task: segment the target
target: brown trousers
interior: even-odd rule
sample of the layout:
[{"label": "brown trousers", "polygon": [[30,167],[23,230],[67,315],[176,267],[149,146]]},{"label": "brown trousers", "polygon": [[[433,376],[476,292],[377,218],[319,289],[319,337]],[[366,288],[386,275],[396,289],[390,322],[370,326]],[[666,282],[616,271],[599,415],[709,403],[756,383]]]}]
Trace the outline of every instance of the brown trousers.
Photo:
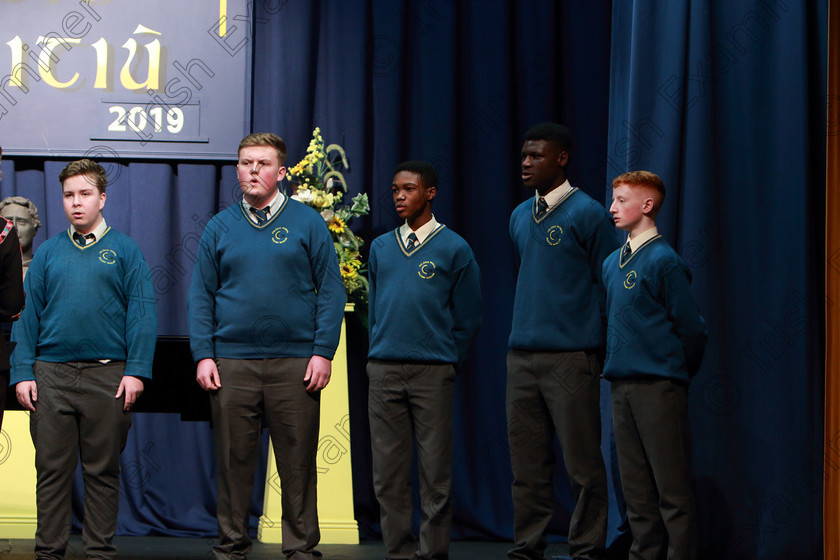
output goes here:
[{"label": "brown trousers", "polygon": [[687,399],[688,386],[668,379],[611,381],[613,421],[620,475],[633,542],[629,557],[633,560],[654,560],[666,557],[670,560],[695,560],[698,555],[698,543],[695,506],[691,482],[690,439]]},{"label": "brown trousers", "polygon": [[281,523],[283,552],[289,557],[298,560],[321,558],[320,553],[314,549],[320,540],[317,506],[316,455],[319,431],[320,393],[308,393],[303,382],[309,358],[280,358],[247,360],[218,358],[217,363],[222,388],[210,394],[218,473],[217,517],[220,541],[214,550],[217,559],[242,559],[251,547],[248,525],[254,483],[260,433],[264,420],[269,429],[281,485]]},{"label": "brown trousers", "polygon": [[[374,489],[379,503],[382,533],[388,559],[446,560],[448,556],[452,513],[450,499],[452,460],[452,433],[455,372],[453,365],[392,362],[370,360],[367,365],[369,381],[369,415],[372,448]],[[412,529],[412,514],[411,465],[414,439],[417,446],[421,509],[419,544]]]},{"label": "brown trousers", "polygon": [[84,520],[82,538],[86,558],[113,559],[117,554],[112,542],[116,528],[119,499],[120,455],[125,445],[131,422],[131,414],[122,410],[124,398],[114,399],[125,370],[125,362],[111,362],[107,364],[84,362],[53,363],[36,361],[34,369],[38,392],[36,411],[30,415],[30,430],[36,454],[37,485],[36,489],[37,515],[35,554],[36,559],[62,559],[65,555],[71,528],[71,497],[74,472],[77,462],[81,458],[84,486]]},{"label": "brown trousers", "polygon": [[555,460],[553,449],[554,435],[558,437],[571,487],[571,495],[574,505],[568,533],[569,549],[571,558],[592,560],[605,558],[608,501],[607,495],[606,472],[600,447],[600,364],[596,355],[584,352],[531,352],[512,349],[507,356],[507,419],[511,461],[514,479],[512,486],[515,548],[508,553],[510,559],[542,559],[545,549],[548,526],[554,510],[554,494],[553,475]]}]

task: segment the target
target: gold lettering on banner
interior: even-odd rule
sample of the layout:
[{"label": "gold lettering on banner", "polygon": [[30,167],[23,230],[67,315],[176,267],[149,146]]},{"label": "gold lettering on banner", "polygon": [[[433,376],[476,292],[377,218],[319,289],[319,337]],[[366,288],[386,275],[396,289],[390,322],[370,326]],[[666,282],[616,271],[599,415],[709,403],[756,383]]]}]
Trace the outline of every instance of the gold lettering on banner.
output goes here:
[{"label": "gold lettering on banner", "polygon": [[45,81],[49,85],[58,89],[69,88],[75,83],[79,76],[77,71],[70,80],[66,82],[60,82],[53,74],[53,65],[52,63],[55,59],[53,52],[58,45],[64,46],[67,50],[71,50],[73,44],[81,44],[81,39],[66,38],[58,37],[48,37],[40,36],[37,41],[38,44],[43,46],[38,57],[40,75]]},{"label": "gold lettering on banner", "polygon": [[23,85],[19,75],[15,75],[14,69],[21,67],[23,57],[22,46],[22,41],[20,37],[16,35],[14,38],[6,43],[10,48],[12,52],[11,65],[12,70],[11,79],[8,85],[15,87],[22,87]]},{"label": "gold lettering on banner", "polygon": [[[130,68],[133,60],[137,52],[137,43],[134,38],[130,38],[121,46],[129,51],[129,56],[122,68],[120,75],[120,80],[125,89],[132,90],[146,89],[157,90],[159,87],[160,63],[160,41],[156,39],[145,46],[149,57],[148,70],[146,81],[142,83],[135,81],[131,74]],[[142,25],[138,25],[134,32],[135,35],[140,34],[150,34],[161,35],[161,33],[152,30]]]},{"label": "gold lettering on banner", "polygon": [[97,66],[96,77],[94,85],[94,88],[103,89],[107,89],[107,82],[108,46],[107,41],[103,38],[101,38],[91,45],[96,51]]}]

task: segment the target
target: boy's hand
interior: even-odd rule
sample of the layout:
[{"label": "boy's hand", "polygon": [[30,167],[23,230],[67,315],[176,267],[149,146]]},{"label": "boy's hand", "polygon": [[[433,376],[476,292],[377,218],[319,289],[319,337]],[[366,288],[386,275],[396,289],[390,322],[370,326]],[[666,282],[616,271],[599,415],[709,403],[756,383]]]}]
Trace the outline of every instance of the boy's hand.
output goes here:
[{"label": "boy's hand", "polygon": [[329,382],[331,374],[331,361],[321,356],[313,355],[308,364],[305,377],[303,381],[307,384],[306,390],[310,392],[319,391],[326,387]]},{"label": "boy's hand", "polygon": [[217,390],[221,388],[221,383],[219,373],[215,361],[211,358],[204,358],[197,365],[196,379],[201,388],[206,391]]},{"label": "boy's hand", "polygon": [[126,375],[128,376],[123,376],[117,392],[114,398],[119,399],[124,393],[125,397],[123,407],[123,411],[129,411],[134,403],[140,396],[143,392],[144,388],[144,384],[142,380],[134,376]]},{"label": "boy's hand", "polygon": [[23,381],[16,384],[16,396],[19,403],[27,410],[35,413],[35,407],[37,400],[37,383],[33,380],[28,381]]}]

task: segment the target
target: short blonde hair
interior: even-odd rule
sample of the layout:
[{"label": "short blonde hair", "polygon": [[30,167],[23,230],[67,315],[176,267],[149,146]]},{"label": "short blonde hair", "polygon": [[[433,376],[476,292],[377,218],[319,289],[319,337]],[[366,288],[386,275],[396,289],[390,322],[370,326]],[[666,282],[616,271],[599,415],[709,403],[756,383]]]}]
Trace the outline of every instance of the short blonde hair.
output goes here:
[{"label": "short blonde hair", "polygon": [[252,133],[244,138],[239,144],[238,153],[245,147],[256,146],[267,146],[275,148],[278,156],[278,161],[281,166],[284,164],[287,154],[286,144],[282,138],[272,133]]}]

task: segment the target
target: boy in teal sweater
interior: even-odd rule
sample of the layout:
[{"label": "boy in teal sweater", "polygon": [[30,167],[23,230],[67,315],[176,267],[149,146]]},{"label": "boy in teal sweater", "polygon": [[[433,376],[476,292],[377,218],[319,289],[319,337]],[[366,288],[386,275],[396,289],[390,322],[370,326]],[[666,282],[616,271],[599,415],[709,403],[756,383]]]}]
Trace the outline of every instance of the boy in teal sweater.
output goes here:
[{"label": "boy in teal sweater", "polygon": [[120,454],[125,445],[131,421],[130,408],[143,391],[144,379],[150,379],[157,332],[156,300],[149,268],[134,240],[108,227],[101,213],[106,201],[107,176],[102,166],[84,158],[69,164],[60,172],[65,213],[72,227],[46,241],[35,254],[24,283],[28,301],[19,321],[14,326],[11,383],[16,386],[16,398],[30,413],[31,433],[36,452],[37,504],[36,559],[64,559],[71,526],[71,496],[73,472],[80,457],[85,487],[83,542],[86,558],[114,558],[116,554],[112,541],[116,529],[119,498]]},{"label": "boy in teal sweater", "polygon": [[313,560],[322,556],[316,549],[320,536],[317,508],[316,467],[321,391],[329,383],[332,360],[338,344],[346,297],[332,238],[322,217],[315,210],[279,192],[278,183],[285,177],[286,142],[270,133],[255,133],[244,138],[239,145],[237,173],[243,200],[212,217],[203,233],[188,298],[191,352],[197,364],[196,380],[210,395],[218,472],[217,518],[220,542],[213,550],[217,560],[242,559],[250,549],[249,513],[263,421],[269,428],[281,485],[283,551],[296,560]]},{"label": "boy in teal sweater", "polygon": [[507,364],[507,420],[513,480],[512,487],[515,547],[507,553],[510,560],[542,560],[549,526],[554,510],[554,436],[559,439],[574,504],[568,530],[569,554],[575,560],[604,560],[608,508],[606,471],[601,452],[600,393],[601,356],[604,344],[604,292],[601,276],[602,260],[619,245],[615,230],[604,207],[570,183],[566,171],[573,145],[569,129],[556,123],[542,123],[527,131],[521,153],[522,183],[536,192],[512,211],[509,228],[518,268]]},{"label": "boy in teal sweater", "polygon": [[685,263],[657,232],[655,218],[665,196],[665,186],[658,176],[646,170],[624,173],[613,181],[613,202],[610,209],[617,227],[629,233],[627,243],[603,262],[603,276],[607,294],[608,334],[604,375],[611,383],[613,420],[620,474],[633,541],[629,558],[636,560],[665,558],[672,560],[694,560],[698,554],[694,499],[691,486],[690,437],[687,404],[689,381],[700,367],[708,331],[690,290],[691,275]]},{"label": "boy in teal sweater", "polygon": [[[453,404],[456,365],[464,361],[481,322],[480,271],[470,248],[461,237],[434,219],[431,207],[437,188],[437,172],[428,162],[410,161],[396,167],[391,191],[398,216],[406,221],[402,226],[373,240],[369,260],[370,293],[369,401],[374,487],[380,505],[382,533],[388,559],[444,560],[448,558],[451,511],[450,501]],[[411,474],[412,442],[416,437],[421,501],[419,544],[412,530]]]}]

